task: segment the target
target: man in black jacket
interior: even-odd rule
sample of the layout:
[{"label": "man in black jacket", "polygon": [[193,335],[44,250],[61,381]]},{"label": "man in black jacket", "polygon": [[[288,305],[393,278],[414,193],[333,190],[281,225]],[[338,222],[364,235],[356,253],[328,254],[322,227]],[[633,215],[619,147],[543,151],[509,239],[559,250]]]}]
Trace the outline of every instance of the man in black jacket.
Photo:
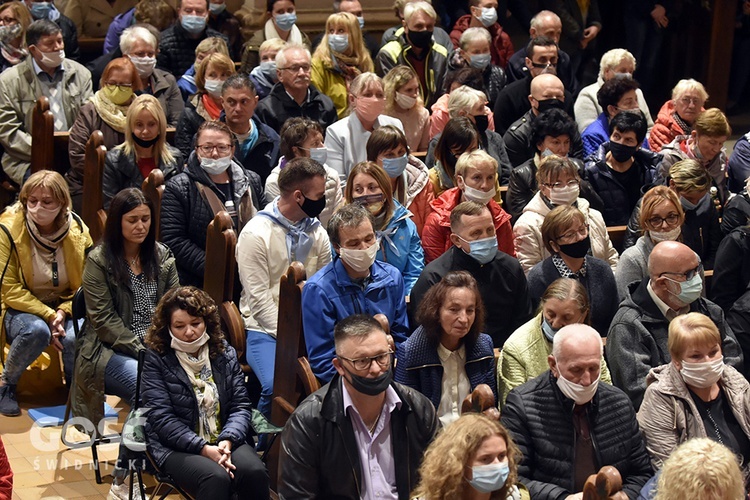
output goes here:
[{"label": "man in black jacket", "polygon": [[280,457],[279,497],[287,499],[334,498],[392,498],[407,499],[419,480],[418,469],[423,454],[437,430],[436,413],[430,401],[422,394],[392,381],[393,349],[379,322],[367,315],[357,314],[340,321],[334,331],[336,354],[333,364],[337,372],[331,382],[310,396],[294,412],[283,430]]},{"label": "man in black jacket", "polygon": [[601,337],[594,329],[586,325],[576,324],[561,328],[554,336],[552,354],[547,358],[551,370],[510,391],[501,420],[524,456],[518,467],[519,481],[528,488],[531,498],[538,500],[556,500],[579,497],[586,479],[605,465],[615,466],[622,477],[623,490],[629,499],[635,499],[652,474],[650,463],[633,408],[627,396],[620,390],[607,384],[599,384],[600,369],[603,352]]}]

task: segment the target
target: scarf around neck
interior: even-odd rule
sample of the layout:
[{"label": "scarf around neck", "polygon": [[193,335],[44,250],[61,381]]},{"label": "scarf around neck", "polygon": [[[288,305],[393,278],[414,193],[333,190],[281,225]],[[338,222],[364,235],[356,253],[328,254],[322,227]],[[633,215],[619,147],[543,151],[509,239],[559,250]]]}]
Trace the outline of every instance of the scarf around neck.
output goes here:
[{"label": "scarf around neck", "polygon": [[98,114],[106,124],[119,133],[125,133],[126,123],[126,115],[129,106],[120,106],[113,103],[104,96],[101,90],[98,90],[94,95],[91,100]]},{"label": "scarf around neck", "polygon": [[181,366],[187,375],[195,393],[198,404],[199,417],[198,422],[198,435],[210,443],[216,443],[218,438],[220,425],[219,418],[219,394],[213,375],[209,357],[209,346],[204,344],[195,355],[176,350],[174,352]]},{"label": "scarf around neck", "polygon": [[317,218],[311,218],[307,217],[294,224],[281,214],[278,208],[279,196],[272,203],[271,210],[265,209],[257,214],[268,218],[286,230],[286,243],[289,262],[298,261],[304,264],[312,248],[314,241],[310,234],[320,223]]},{"label": "scarf around neck", "polygon": [[[269,19],[264,26],[264,30],[265,40],[268,40],[278,38],[280,39],[281,37],[276,29],[272,19]],[[289,44],[302,44],[303,42],[301,31],[299,29],[296,24],[295,24],[290,31],[289,38],[286,42]]]}]

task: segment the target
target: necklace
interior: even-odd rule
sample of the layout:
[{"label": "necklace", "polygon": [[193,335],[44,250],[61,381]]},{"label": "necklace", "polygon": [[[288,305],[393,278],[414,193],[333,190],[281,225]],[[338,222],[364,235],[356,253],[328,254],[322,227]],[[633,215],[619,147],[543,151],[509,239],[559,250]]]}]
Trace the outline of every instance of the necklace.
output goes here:
[{"label": "necklace", "polygon": [[372,425],[368,429],[370,434],[373,434],[374,430],[378,423],[379,421],[380,415],[379,413],[376,419]]},{"label": "necklace", "polygon": [[129,265],[132,267],[136,267],[138,263],[139,259],[139,256],[137,256],[132,259],[133,260],[128,260]]}]

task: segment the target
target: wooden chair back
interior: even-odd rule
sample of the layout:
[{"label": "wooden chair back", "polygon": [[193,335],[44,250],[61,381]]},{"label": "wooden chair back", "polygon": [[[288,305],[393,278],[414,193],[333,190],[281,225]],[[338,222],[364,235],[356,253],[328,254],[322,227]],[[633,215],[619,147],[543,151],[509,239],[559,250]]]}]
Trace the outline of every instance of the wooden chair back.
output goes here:
[{"label": "wooden chair back", "polygon": [[37,101],[32,112],[32,127],[31,134],[32,140],[31,163],[31,172],[34,173],[41,170],[55,170],[54,139],[54,117],[50,109],[48,97],[42,96]]},{"label": "wooden chair back", "polygon": [[155,235],[156,240],[160,241],[160,223],[161,201],[164,190],[165,181],[163,172],[159,169],[155,167],[149,174],[142,184],[142,190],[145,196],[151,203],[153,207],[153,216],[152,225],[155,225],[156,230]]},{"label": "wooden chair back", "polygon": [[583,493],[583,500],[625,500],[628,498],[622,489],[623,485],[621,474],[614,466],[605,466],[600,469],[598,473],[590,475],[584,484]]},{"label": "wooden chair back", "polygon": [[81,216],[89,228],[92,239],[96,242],[103,236],[106,219],[106,213],[103,209],[103,195],[102,186],[104,163],[107,149],[104,145],[103,133],[95,129],[85,146],[84,165],[83,200]]},{"label": "wooden chair back", "polygon": [[624,249],[624,242],[627,231],[627,226],[611,226],[606,228],[610,239],[615,249],[621,254]]}]

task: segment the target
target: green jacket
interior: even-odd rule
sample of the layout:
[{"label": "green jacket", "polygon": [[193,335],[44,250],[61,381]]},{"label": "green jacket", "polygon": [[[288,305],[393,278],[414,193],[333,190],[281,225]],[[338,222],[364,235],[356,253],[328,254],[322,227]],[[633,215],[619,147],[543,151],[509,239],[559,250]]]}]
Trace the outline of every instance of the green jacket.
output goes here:
[{"label": "green jacket", "polygon": [[[499,357],[497,371],[498,375],[498,393],[501,398],[501,406],[504,405],[508,394],[513,388],[521,385],[549,370],[548,357],[552,352],[552,343],[546,340],[541,328],[542,314],[540,313],[518,328],[506,341]],[[612,385],[610,374],[606,362],[602,356],[600,380]]]},{"label": "green jacket", "polygon": [[[112,270],[107,263],[103,245],[98,245],[88,256],[83,275],[83,287],[85,296],[87,317],[81,336],[78,340],[78,361],[75,368],[75,385],[71,396],[73,416],[88,418],[96,426],[103,417],[103,408],[105,397],[104,384],[105,368],[114,352],[137,359],[138,352],[145,347],[130,329],[133,313],[133,298],[129,283],[124,285],[116,281]],[[169,289],[179,286],[178,276],[174,256],[167,246],[157,242],[157,251],[160,264],[157,282],[157,302]]]}]

